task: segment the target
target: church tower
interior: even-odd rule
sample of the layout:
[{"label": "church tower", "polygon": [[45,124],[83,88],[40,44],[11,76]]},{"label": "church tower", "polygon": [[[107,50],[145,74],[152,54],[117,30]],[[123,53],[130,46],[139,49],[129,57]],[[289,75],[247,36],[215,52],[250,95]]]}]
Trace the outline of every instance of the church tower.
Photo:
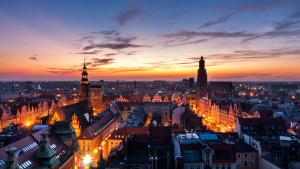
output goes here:
[{"label": "church tower", "polygon": [[203,56],[201,56],[201,58],[199,62],[199,66],[197,80],[197,95],[199,99],[203,97],[206,97],[207,91],[207,75],[205,67],[205,62],[203,58]]},{"label": "church tower", "polygon": [[89,99],[89,85],[90,85],[88,80],[88,76],[87,69],[85,63],[85,59],[84,61],[84,65],[83,69],[81,82],[80,85],[79,97],[79,101],[83,101],[84,100]]}]

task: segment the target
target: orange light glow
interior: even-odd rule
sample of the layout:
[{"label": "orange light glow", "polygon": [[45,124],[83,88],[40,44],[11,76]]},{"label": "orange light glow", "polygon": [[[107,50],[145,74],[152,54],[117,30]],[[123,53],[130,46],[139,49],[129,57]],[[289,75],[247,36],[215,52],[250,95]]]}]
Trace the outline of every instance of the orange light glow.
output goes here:
[{"label": "orange light glow", "polygon": [[26,122],[25,124],[28,128],[30,126],[30,122]]},{"label": "orange light glow", "polygon": [[297,97],[293,96],[292,95],[292,99],[295,99]]}]

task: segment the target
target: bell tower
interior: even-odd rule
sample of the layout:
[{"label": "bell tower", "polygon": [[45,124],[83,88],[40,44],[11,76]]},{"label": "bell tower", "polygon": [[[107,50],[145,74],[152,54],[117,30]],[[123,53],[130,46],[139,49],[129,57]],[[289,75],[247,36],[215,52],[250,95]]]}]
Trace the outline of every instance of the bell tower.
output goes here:
[{"label": "bell tower", "polygon": [[89,99],[89,85],[90,85],[88,80],[88,76],[87,69],[85,63],[85,58],[84,61],[84,65],[83,69],[81,82],[80,85],[79,97],[79,101],[83,101],[84,100]]},{"label": "bell tower", "polygon": [[203,56],[201,56],[201,58],[199,62],[199,66],[197,80],[197,93],[198,99],[203,98],[201,97],[206,97],[207,91],[207,75],[205,67],[205,62],[203,58]]}]

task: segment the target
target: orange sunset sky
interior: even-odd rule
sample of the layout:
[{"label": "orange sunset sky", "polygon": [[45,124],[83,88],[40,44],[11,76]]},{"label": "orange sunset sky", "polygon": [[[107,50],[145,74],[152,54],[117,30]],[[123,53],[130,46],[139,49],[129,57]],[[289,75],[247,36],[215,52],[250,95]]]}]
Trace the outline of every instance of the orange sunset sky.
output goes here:
[{"label": "orange sunset sky", "polygon": [[197,76],[198,61],[203,54],[206,63],[208,80],[221,81],[300,81],[300,1],[159,1],[62,1],[48,1],[44,0],[22,1],[0,1],[0,81],[6,81],[31,80],[35,81],[46,80],[80,80],[84,57],[85,57],[89,75],[89,80],[177,80]]}]

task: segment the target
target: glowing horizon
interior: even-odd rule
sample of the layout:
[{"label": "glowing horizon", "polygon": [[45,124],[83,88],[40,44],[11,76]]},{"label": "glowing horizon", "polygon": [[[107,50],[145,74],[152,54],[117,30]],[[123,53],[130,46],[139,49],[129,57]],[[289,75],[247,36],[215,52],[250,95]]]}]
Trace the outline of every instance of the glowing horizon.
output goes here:
[{"label": "glowing horizon", "polygon": [[80,80],[84,56],[85,56],[90,80],[126,80],[133,81],[161,80],[172,81],[197,76],[198,62],[201,55],[205,57],[208,81],[300,81],[300,39],[300,11],[298,7],[300,2],[292,0],[287,2],[277,1],[244,1],[210,2],[156,1],[126,1],[110,2],[54,1],[32,1],[28,2],[18,1],[19,2],[5,1],[0,2],[0,62],[0,81],[45,81]]}]

